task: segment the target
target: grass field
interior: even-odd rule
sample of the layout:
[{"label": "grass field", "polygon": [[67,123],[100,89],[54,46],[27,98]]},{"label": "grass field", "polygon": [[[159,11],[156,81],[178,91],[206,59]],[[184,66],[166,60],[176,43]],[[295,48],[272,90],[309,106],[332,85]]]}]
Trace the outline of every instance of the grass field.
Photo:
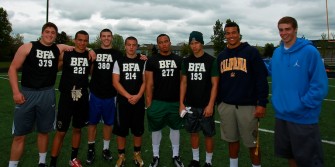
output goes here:
[{"label": "grass field", "polygon": [[[12,140],[11,130],[12,124],[14,103],[13,105],[12,95],[7,75],[5,74],[0,74],[0,128],[2,129],[0,135],[1,142],[0,147],[0,167],[8,166],[8,162],[10,153],[10,148]],[[335,163],[335,132],[334,128],[335,116],[335,79],[329,79],[329,92],[323,104],[320,122],[321,134],[324,141],[323,145],[325,161],[325,167],[333,167]],[[260,136],[262,159],[262,166],[267,167],[278,167],[287,166],[287,161],[274,156],[273,144],[274,114],[270,103],[267,108],[267,114],[265,118],[261,120],[261,129]],[[36,146],[36,133],[32,133],[27,136],[24,153],[19,165],[21,167],[30,167],[37,166],[38,160],[38,152]],[[225,167],[229,166],[229,160],[227,148],[227,143],[220,139],[219,124],[216,124],[217,135],[215,137],[215,147],[213,159],[213,166],[220,167]],[[115,159],[110,162],[104,161],[101,156],[102,145],[101,132],[101,124],[98,127],[98,137],[96,143],[96,162],[91,166],[96,167],[115,166],[117,156],[116,143],[114,136],[111,143],[111,149]],[[168,129],[164,129],[160,153],[161,159],[160,163],[162,167],[169,167],[173,166],[171,160],[171,145],[169,139]],[[189,135],[183,130],[181,130],[181,140],[180,153],[185,166],[192,158],[192,154],[189,139]],[[58,162],[58,167],[63,167],[68,166],[68,161],[70,157],[71,147],[71,130],[68,131]],[[152,156],[151,137],[148,131],[145,131],[143,138],[142,154],[146,167],[151,162]],[[87,141],[87,130],[85,127],[83,130],[81,147],[79,151],[79,157],[82,161],[86,161]],[[250,167],[249,155],[246,148],[242,145],[239,160],[240,167]],[[126,166],[134,166],[132,163],[132,142],[128,136],[128,146],[126,151],[127,155]],[[203,162],[205,158],[203,145],[200,146],[200,160]],[[54,133],[51,133],[50,138],[49,147],[50,149]],[[48,151],[47,163],[50,159],[50,154]],[[84,162],[83,166],[87,166]]]}]

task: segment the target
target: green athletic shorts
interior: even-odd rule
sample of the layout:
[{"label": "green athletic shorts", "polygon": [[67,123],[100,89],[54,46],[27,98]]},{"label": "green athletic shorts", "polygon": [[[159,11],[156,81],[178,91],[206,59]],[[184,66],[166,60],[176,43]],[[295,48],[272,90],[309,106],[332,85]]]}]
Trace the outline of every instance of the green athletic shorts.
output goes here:
[{"label": "green athletic shorts", "polygon": [[167,102],[163,101],[153,100],[150,106],[146,111],[147,112],[148,124],[148,128],[150,132],[162,130],[166,125],[175,130],[181,129],[183,126],[183,120],[179,115],[179,102]]}]

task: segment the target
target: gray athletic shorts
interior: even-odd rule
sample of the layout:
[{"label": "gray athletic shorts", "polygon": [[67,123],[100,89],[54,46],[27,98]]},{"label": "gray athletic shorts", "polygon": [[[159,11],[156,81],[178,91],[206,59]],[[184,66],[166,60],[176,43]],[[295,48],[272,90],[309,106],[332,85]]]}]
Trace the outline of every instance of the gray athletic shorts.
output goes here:
[{"label": "gray athletic shorts", "polygon": [[275,155],[284,158],[291,159],[295,159],[298,166],[305,167],[324,167],[322,146],[319,128],[318,124],[298,124],[290,122],[276,118],[275,129]]},{"label": "gray athletic shorts", "polygon": [[55,96],[55,91],[53,87],[51,87],[40,89],[33,89],[22,87],[21,93],[26,97],[26,102],[20,105],[15,106],[14,114],[14,118],[12,132],[14,136],[20,136],[25,135],[33,131],[36,124],[37,131],[41,133],[47,133],[54,130],[55,114],[55,103],[56,105]]},{"label": "gray athletic shorts", "polygon": [[250,148],[252,147],[256,147],[257,132],[258,128],[257,123],[257,118],[254,117],[255,107],[256,106],[242,106],[232,105],[221,102],[218,106],[218,111],[220,115],[220,120],[221,138],[226,141],[229,142],[236,142],[240,140],[240,138],[241,138],[245,146]]}]

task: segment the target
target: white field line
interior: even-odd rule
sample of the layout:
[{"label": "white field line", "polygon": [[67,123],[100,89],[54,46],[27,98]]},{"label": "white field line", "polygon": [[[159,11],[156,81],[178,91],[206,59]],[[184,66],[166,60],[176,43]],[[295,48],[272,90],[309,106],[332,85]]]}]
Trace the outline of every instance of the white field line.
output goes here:
[{"label": "white field line", "polygon": [[[259,131],[263,132],[268,133],[274,134],[274,131],[272,130],[270,130],[259,128]],[[332,145],[335,145],[335,141],[321,140],[324,144],[325,143]],[[215,123],[220,124],[220,121],[215,121]]]}]

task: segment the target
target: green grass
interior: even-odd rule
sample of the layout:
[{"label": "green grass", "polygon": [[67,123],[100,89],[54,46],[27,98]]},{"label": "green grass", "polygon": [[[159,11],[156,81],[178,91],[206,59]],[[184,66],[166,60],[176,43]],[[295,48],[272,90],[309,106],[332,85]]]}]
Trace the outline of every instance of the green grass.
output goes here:
[{"label": "green grass", "polygon": [[[0,126],[1,130],[0,137],[1,141],[0,148],[0,167],[8,166],[12,137],[11,132],[14,106],[10,86],[8,81],[5,73],[0,76],[0,104],[1,108],[0,113]],[[277,167],[288,166],[286,160],[274,156],[273,143],[274,134],[260,131],[262,162],[262,166],[267,167]],[[331,141],[335,140],[334,126],[335,118],[335,101],[324,101],[320,121],[320,126],[322,139]],[[20,162],[20,167],[26,167],[37,166],[38,157],[38,153],[36,145],[36,133],[28,134],[25,146],[25,150]],[[229,161],[227,143],[220,139],[219,124],[216,124],[215,148],[213,158],[213,166],[220,167],[229,165]],[[169,167],[173,166],[171,160],[171,145],[169,139],[168,128],[163,129],[163,136],[160,153],[161,159],[161,166]],[[115,166],[116,159],[110,162],[104,161],[101,156],[102,144],[101,126],[99,124],[96,145],[96,160],[92,167]],[[192,158],[191,147],[189,141],[189,135],[183,130],[181,130],[181,140],[180,153],[185,166]],[[58,162],[59,167],[68,166],[68,161],[70,157],[71,147],[71,128],[65,139]],[[151,161],[152,157],[151,136],[149,132],[145,131],[143,138],[142,154],[146,167]],[[327,144],[323,143],[323,147],[326,167],[334,166],[335,160],[335,145]],[[274,130],[274,113],[270,103],[267,108],[267,114],[265,118],[261,120],[261,129]],[[240,167],[251,167],[248,151],[242,144],[241,148],[239,160]],[[79,157],[82,161],[86,161],[87,141],[87,130],[85,127],[83,130],[81,146],[79,152]],[[132,166],[132,141],[130,135],[127,140],[126,159],[126,166]],[[335,99],[335,79],[329,79],[329,92],[326,99]],[[112,155],[116,158],[117,154],[115,135],[111,142]],[[200,158],[202,162],[205,160],[204,145],[200,145]],[[47,161],[50,162],[50,151],[51,143],[54,135],[54,131],[50,136],[49,149]],[[218,120],[218,115],[216,112],[216,120]],[[203,137],[201,137],[201,141],[203,144]]]}]

